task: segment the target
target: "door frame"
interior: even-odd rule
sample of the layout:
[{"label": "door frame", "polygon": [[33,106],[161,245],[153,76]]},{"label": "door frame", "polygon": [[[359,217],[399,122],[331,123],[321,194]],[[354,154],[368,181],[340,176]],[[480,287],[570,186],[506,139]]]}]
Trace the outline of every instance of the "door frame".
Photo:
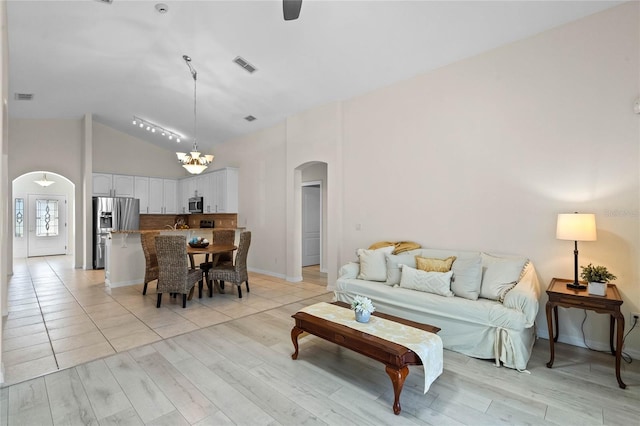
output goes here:
[{"label": "door frame", "polygon": [[[323,272],[325,268],[324,269],[323,246],[323,225],[324,217],[323,210],[324,212],[323,199],[323,183],[321,180],[317,181],[301,182],[301,192],[303,187],[310,186],[319,186],[320,192],[320,206],[319,204],[320,212],[320,216],[319,221],[320,229],[319,234],[320,232],[320,271]],[[302,242],[302,234],[301,236],[301,244]],[[301,231],[302,229],[302,222],[301,224]],[[301,205],[301,209],[304,207]],[[304,215],[304,212],[301,213]],[[302,252],[301,257],[302,259]]]}]

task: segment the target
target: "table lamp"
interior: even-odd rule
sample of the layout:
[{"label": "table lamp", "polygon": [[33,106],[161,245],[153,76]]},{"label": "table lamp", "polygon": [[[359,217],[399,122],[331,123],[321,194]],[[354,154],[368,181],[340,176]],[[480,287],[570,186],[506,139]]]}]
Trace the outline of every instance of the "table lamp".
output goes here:
[{"label": "table lamp", "polygon": [[571,214],[558,214],[557,225],[556,238],[562,240],[570,240],[574,241],[574,283],[567,283],[567,288],[576,289],[585,289],[586,285],[580,284],[578,280],[578,241],[595,241],[597,238],[596,233],[595,214],[581,214],[576,212]]}]

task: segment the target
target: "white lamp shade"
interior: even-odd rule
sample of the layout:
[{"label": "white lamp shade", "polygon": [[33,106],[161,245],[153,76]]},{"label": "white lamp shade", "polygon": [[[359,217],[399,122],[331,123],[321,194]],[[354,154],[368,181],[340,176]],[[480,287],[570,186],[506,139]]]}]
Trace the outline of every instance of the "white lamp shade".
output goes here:
[{"label": "white lamp shade", "polygon": [[561,240],[584,241],[595,241],[597,238],[595,218],[594,214],[569,213],[571,214],[558,214],[557,225],[556,238]]}]

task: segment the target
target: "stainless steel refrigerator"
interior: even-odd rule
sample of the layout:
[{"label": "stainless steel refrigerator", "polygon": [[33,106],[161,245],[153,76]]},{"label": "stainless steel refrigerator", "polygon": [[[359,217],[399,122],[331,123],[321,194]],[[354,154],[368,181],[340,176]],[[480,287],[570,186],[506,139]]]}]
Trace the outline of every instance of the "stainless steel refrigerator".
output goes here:
[{"label": "stainless steel refrigerator", "polygon": [[135,230],[139,230],[139,199],[119,197],[93,197],[93,243],[94,247],[93,254],[93,269],[101,269],[105,268],[106,241],[111,231]]}]

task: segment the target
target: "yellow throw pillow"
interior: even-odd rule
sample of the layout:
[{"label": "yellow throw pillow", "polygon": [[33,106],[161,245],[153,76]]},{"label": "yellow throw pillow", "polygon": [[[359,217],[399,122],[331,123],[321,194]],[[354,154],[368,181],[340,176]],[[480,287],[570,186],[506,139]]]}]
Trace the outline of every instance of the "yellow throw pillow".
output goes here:
[{"label": "yellow throw pillow", "polygon": [[380,241],[382,242],[377,242],[371,245],[368,249],[369,250],[376,250],[385,247],[391,246],[395,246],[396,243],[392,242],[384,241]]},{"label": "yellow throw pillow", "polygon": [[446,272],[450,271],[453,263],[456,259],[456,256],[451,256],[445,259],[427,258],[419,256],[415,256],[416,261],[417,269],[429,272]]},{"label": "yellow throw pillow", "polygon": [[408,241],[403,241],[393,244],[395,245],[395,249],[393,253],[395,255],[408,251],[421,248],[421,245],[417,243]]}]

